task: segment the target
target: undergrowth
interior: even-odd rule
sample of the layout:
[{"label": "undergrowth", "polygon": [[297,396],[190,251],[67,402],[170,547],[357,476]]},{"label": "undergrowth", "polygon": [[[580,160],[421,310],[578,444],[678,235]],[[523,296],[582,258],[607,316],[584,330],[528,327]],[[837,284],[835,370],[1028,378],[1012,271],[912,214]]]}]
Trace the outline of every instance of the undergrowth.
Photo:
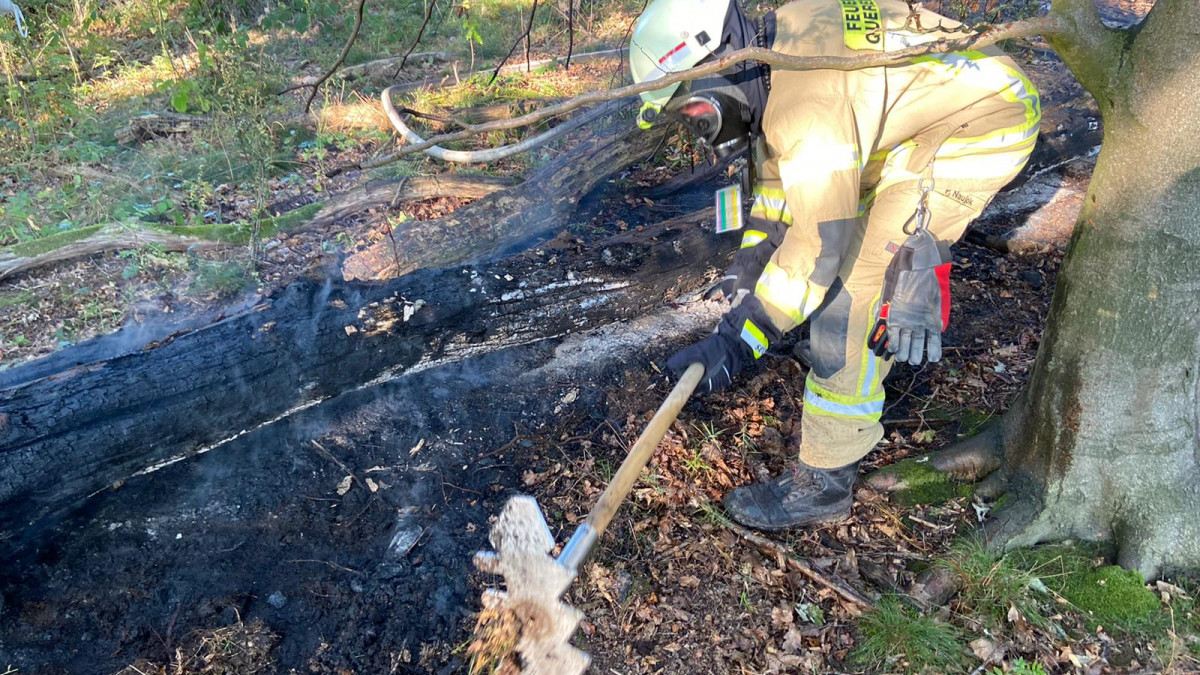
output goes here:
[{"label": "undergrowth", "polygon": [[919,614],[894,596],[887,596],[878,603],[875,609],[862,616],[858,623],[858,640],[849,658],[854,665],[876,671],[898,670],[908,673],[937,673],[960,672],[967,663],[967,656],[963,644],[963,634],[957,627]]}]

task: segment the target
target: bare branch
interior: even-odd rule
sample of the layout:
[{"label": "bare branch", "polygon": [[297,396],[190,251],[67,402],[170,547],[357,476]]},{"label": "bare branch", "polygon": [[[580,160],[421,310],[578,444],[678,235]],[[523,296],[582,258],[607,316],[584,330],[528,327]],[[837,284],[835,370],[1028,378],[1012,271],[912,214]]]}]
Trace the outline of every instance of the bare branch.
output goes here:
[{"label": "bare branch", "polygon": [[399,66],[392,77],[396,78],[405,66],[410,55],[420,42],[429,23],[436,4],[437,0],[429,0],[429,4],[423,22],[420,27],[417,35],[413,43],[403,57]]},{"label": "bare branch", "polygon": [[509,52],[497,65],[488,83],[490,85],[495,82],[502,68],[515,51],[522,41],[526,41],[527,46],[526,51],[526,67],[528,72],[530,63],[528,42],[538,4],[538,0],[534,0],[532,5],[531,14],[525,30],[523,34],[517,38]]},{"label": "bare branch", "polygon": [[568,0],[568,49],[564,66],[564,70],[569,70],[574,44],[574,12],[575,0]]},{"label": "bare branch", "polygon": [[670,85],[718,73],[741,61],[754,60],[785,70],[818,70],[825,69],[847,71],[876,67],[908,65],[913,58],[931,54],[980,49],[1004,40],[1041,34],[1052,34],[1064,27],[1058,17],[1052,15],[1032,18],[1001,25],[988,26],[981,32],[953,39],[945,38],[901,50],[849,57],[825,56],[795,56],[757,47],[747,47],[715,61],[688,70],[668,74],[658,79],[607,90],[588,92],[559,103],[522,116],[475,125],[464,124],[462,130],[438,135],[419,143],[406,146],[396,152],[368,163],[335,169],[333,174],[352,169],[374,168],[393,162],[406,155],[425,151],[443,143],[469,138],[474,135],[523,127],[563,114],[587,105],[624,98]]}]

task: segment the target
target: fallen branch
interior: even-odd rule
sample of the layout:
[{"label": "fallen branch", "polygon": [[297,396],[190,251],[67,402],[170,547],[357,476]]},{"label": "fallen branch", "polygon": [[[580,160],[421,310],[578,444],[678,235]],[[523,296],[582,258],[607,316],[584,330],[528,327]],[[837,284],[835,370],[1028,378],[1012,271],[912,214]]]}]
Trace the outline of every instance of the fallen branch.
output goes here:
[{"label": "fallen branch", "polygon": [[402,68],[407,59],[420,60],[425,59],[431,61],[451,61],[455,56],[448,52],[421,52],[416,54],[408,53],[402,56],[387,57],[345,67],[340,72],[339,77],[346,80],[353,80],[363,78],[370,78],[383,71],[389,71],[388,77],[392,77],[391,68],[398,65]]},{"label": "fallen branch", "polygon": [[657,79],[607,90],[587,92],[556,105],[546,107],[522,116],[475,125],[464,124],[462,130],[435,136],[367,164],[362,164],[357,168],[375,168],[447,142],[461,140],[477,135],[523,127],[569,112],[589,104],[611,101],[662,88],[669,85],[716,74],[739,62],[753,60],[784,70],[831,70],[848,71],[876,67],[907,65],[915,58],[932,54],[972,50],[987,47],[1003,40],[1040,34],[1051,34],[1061,29],[1061,20],[1056,16],[1043,16],[1014,22],[1000,26],[988,26],[980,32],[953,39],[944,38],[901,50],[849,57],[835,56],[795,56],[757,47],[747,47],[710,63],[687,70],[669,74]]},{"label": "fallen branch", "polygon": [[86,257],[109,251],[140,248],[151,244],[156,245],[167,251],[201,250],[222,247],[228,243],[177,235],[161,231],[125,226],[92,227],[81,239],[66,242],[54,249],[32,255],[24,255],[22,247],[11,247],[7,252],[0,252],[0,280],[23,272],[57,263]]},{"label": "fallen branch", "polygon": [[[334,223],[339,219],[360,213],[369,208],[405,201],[428,199],[443,196],[478,199],[515,184],[512,179],[492,177],[447,175],[414,177],[370,182],[346,192],[334,196],[320,205],[312,204],[281,214],[274,219],[277,227],[294,234]],[[63,242],[55,246],[55,241],[37,241],[0,250],[0,280],[25,272],[59,263],[117,250],[134,249],[153,244],[166,251],[205,250],[231,245],[239,242],[214,238],[200,238],[179,233],[155,229],[150,226],[111,225],[91,227],[54,236]],[[316,210],[312,215],[282,227],[280,221],[296,220],[301,209]]]},{"label": "fallen branch", "polygon": [[856,616],[874,608],[873,602],[838,579],[821,574],[795,555],[793,550],[767,538],[731,522],[726,522],[724,526],[758,547],[766,553],[783,560],[787,565],[807,578],[831,590],[848,603],[847,611]]}]

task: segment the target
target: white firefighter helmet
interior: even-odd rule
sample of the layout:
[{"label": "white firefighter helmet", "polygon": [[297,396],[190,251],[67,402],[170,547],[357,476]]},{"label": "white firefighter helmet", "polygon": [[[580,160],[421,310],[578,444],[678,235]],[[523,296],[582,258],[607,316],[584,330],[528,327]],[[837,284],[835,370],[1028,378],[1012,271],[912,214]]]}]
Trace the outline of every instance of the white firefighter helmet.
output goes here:
[{"label": "white firefighter helmet", "polygon": [[[653,0],[639,18],[632,32],[629,51],[630,66],[634,82],[640,83],[657,79],[668,73],[687,70],[717,50],[721,42],[725,19],[732,0]],[[643,104],[638,117],[638,125],[647,130],[680,85],[676,83],[662,88],[640,94]]]}]

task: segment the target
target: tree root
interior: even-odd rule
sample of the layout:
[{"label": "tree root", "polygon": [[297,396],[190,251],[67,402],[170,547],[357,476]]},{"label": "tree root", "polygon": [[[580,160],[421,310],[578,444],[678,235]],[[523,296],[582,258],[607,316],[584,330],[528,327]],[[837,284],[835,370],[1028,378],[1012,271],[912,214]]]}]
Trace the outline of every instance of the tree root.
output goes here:
[{"label": "tree root", "polygon": [[[995,473],[1002,465],[1001,445],[1006,424],[1003,417],[988,424],[979,434],[944,449],[919,458],[906,460],[879,469],[863,479],[869,486],[880,492],[891,493],[913,492],[915,501],[929,503],[942,496],[949,497],[957,493],[952,481],[977,482]],[[994,490],[1001,482],[987,483],[988,490]]]}]

